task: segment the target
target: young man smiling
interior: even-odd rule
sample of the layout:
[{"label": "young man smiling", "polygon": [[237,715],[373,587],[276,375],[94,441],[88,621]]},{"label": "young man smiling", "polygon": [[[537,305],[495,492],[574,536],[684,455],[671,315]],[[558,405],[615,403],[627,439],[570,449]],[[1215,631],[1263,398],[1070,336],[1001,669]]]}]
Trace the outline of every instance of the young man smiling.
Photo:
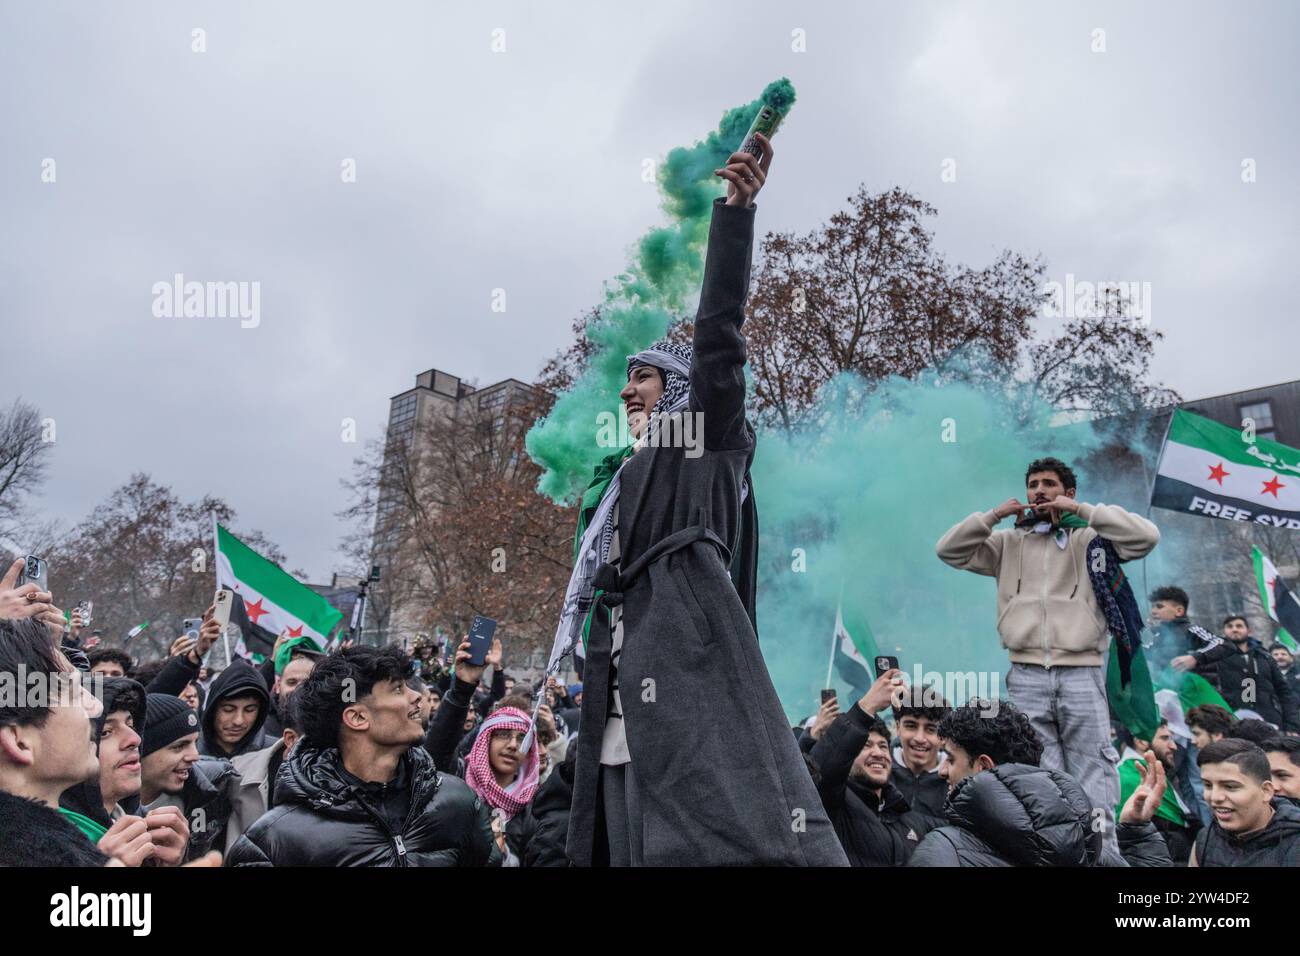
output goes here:
[{"label": "young man smiling", "polygon": [[1198,835],[1191,863],[1195,866],[1300,866],[1300,811],[1288,801],[1274,801],[1275,791],[1268,757],[1262,749],[1249,741],[1227,738],[1207,745],[1198,757],[1205,788],[1205,797],[1214,815],[1213,822]]},{"label": "young man smiling", "polygon": [[937,727],[951,709],[934,689],[925,687],[909,688],[893,707],[894,724],[899,743],[892,756],[891,781],[910,805],[913,811],[924,819],[930,829],[946,822],[944,807],[949,787],[937,770],[943,754]]},{"label": "young man smiling", "polygon": [[924,818],[913,812],[909,802],[891,781],[890,734],[884,722],[877,715],[897,695],[901,697],[908,689],[898,680],[901,672],[894,670],[883,673],[862,698],[825,728],[809,756],[818,773],[816,783],[825,810],[852,866],[904,866],[930,826]]},{"label": "young man smiling", "polygon": [[438,772],[424,748],[419,696],[405,685],[412,661],[398,647],[350,647],[321,661],[295,692],[306,734],[281,767],[273,794],[277,805],[251,826],[232,847],[226,863],[233,866],[470,866],[487,864],[493,850],[488,808],[461,779]]},{"label": "young man smiling", "polygon": [[238,785],[237,774],[229,761],[201,756],[198,752],[199,719],[188,704],[180,698],[162,694],[148,694],[140,751],[141,755],[140,801],[142,810],[148,812],[172,806],[188,821],[190,831],[187,852],[190,858],[197,859],[212,849],[224,849],[222,839],[232,808],[233,792]]}]

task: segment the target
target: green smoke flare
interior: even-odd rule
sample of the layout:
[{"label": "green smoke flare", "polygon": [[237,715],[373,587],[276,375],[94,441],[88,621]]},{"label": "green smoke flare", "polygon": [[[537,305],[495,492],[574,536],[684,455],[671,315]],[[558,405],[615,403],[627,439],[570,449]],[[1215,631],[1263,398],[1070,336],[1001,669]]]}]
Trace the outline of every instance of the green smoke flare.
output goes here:
[{"label": "green smoke flare", "polygon": [[588,365],[571,389],[559,396],[549,415],[530,430],[525,443],[530,457],[543,468],[538,490],[557,502],[572,501],[588,483],[596,463],[616,449],[598,445],[602,413],[623,415],[618,394],[626,382],[626,358],[662,337],[674,320],[688,311],[699,289],[713,201],[726,186],[713,172],[738,148],[757,112],[766,103],[784,112],[794,104],[795,92],[788,78],[770,83],[757,100],[726,112],[715,130],[692,146],[672,149],[657,175],[669,224],[652,230],[638,241],[629,270],[606,284],[600,318],[590,324],[586,332],[595,349]]}]

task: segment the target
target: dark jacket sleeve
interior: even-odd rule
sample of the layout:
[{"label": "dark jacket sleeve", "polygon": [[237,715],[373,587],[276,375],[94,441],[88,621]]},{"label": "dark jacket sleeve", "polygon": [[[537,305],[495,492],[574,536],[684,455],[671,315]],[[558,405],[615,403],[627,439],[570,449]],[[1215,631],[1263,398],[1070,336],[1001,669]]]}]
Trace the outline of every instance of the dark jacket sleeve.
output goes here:
[{"label": "dark jacket sleeve", "polygon": [[1166,842],[1152,823],[1148,822],[1143,824],[1120,823],[1117,827],[1117,834],[1120,852],[1130,867],[1171,867],[1175,865],[1170,856]]},{"label": "dark jacket sleeve", "polygon": [[494,704],[505,696],[505,677],[503,669],[496,667],[488,697],[483,700],[478,709],[482,717],[486,717]]},{"label": "dark jacket sleeve", "polygon": [[267,688],[269,694],[273,689],[276,677],[274,656],[268,655],[264,661],[258,667],[258,671],[261,675]]},{"label": "dark jacket sleeve", "polygon": [[477,801],[477,810],[470,826],[466,826],[461,846],[458,865],[462,866],[479,867],[494,865],[500,865],[501,855],[492,834],[491,819],[491,811],[485,801]]},{"label": "dark jacket sleeve", "polygon": [[871,724],[870,719],[856,703],[845,713],[840,715],[823,731],[821,738],[811,750],[810,755],[820,774],[819,790],[824,804],[828,810],[842,804],[850,770],[854,761],[860,753],[868,738]]},{"label": "dark jacket sleeve", "polygon": [[1275,691],[1281,713],[1280,729],[1284,732],[1300,732],[1300,716],[1297,712],[1298,703],[1295,689],[1293,684],[1287,680],[1274,660],[1268,654],[1269,676]]},{"label": "dark jacket sleeve", "polygon": [[[1202,651],[1193,652],[1191,656],[1197,661],[1197,669],[1205,668],[1213,673],[1217,679],[1217,665],[1234,654],[1240,653],[1231,642],[1224,640],[1214,646]],[[1210,674],[1201,674],[1205,677],[1210,680]]]},{"label": "dark jacket sleeve", "polygon": [[433,715],[425,740],[425,748],[433,758],[436,769],[445,773],[456,774],[455,757],[456,746],[464,735],[463,726],[475,688],[474,684],[467,683],[457,678]]},{"label": "dark jacket sleeve", "polygon": [[690,376],[690,410],[703,413],[704,447],[710,450],[742,449],[751,440],[744,415],[746,346],[741,329],[749,284],[755,207],[727,206],[720,197],[713,206],[704,276],[694,328],[692,366]]},{"label": "dark jacket sleeve", "polygon": [[910,867],[960,867],[960,860],[954,844],[949,837],[944,827],[930,832],[922,840],[906,864]]},{"label": "dark jacket sleeve", "polygon": [[156,676],[145,689],[146,693],[179,696],[187,684],[197,679],[201,665],[192,663],[186,655],[171,656]]}]

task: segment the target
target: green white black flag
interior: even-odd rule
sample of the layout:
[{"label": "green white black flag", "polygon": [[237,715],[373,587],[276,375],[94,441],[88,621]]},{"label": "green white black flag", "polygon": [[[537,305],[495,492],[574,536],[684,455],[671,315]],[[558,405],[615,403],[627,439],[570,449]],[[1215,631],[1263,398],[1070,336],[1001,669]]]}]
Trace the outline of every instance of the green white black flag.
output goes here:
[{"label": "green white black flag", "polygon": [[1300,531],[1300,450],[1261,438],[1247,439],[1242,432],[1178,408],[1174,413],[1160,457],[1151,497],[1151,505],[1173,510]]}]

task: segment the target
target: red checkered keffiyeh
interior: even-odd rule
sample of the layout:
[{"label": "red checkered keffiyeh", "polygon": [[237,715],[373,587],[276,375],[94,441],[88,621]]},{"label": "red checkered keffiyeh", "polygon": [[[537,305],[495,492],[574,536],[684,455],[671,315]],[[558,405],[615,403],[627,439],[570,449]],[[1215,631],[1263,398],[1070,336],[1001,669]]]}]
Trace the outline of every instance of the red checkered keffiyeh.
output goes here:
[{"label": "red checkered keffiyeh", "polygon": [[465,779],[469,786],[487,802],[490,807],[501,810],[509,820],[531,802],[539,784],[539,758],[536,746],[530,747],[524,758],[524,763],[513,781],[504,789],[498,784],[490,765],[489,748],[492,735],[498,731],[521,731],[526,733],[531,728],[531,721],[526,713],[516,708],[503,707],[489,716],[484,722],[472,747],[466,764]]}]

